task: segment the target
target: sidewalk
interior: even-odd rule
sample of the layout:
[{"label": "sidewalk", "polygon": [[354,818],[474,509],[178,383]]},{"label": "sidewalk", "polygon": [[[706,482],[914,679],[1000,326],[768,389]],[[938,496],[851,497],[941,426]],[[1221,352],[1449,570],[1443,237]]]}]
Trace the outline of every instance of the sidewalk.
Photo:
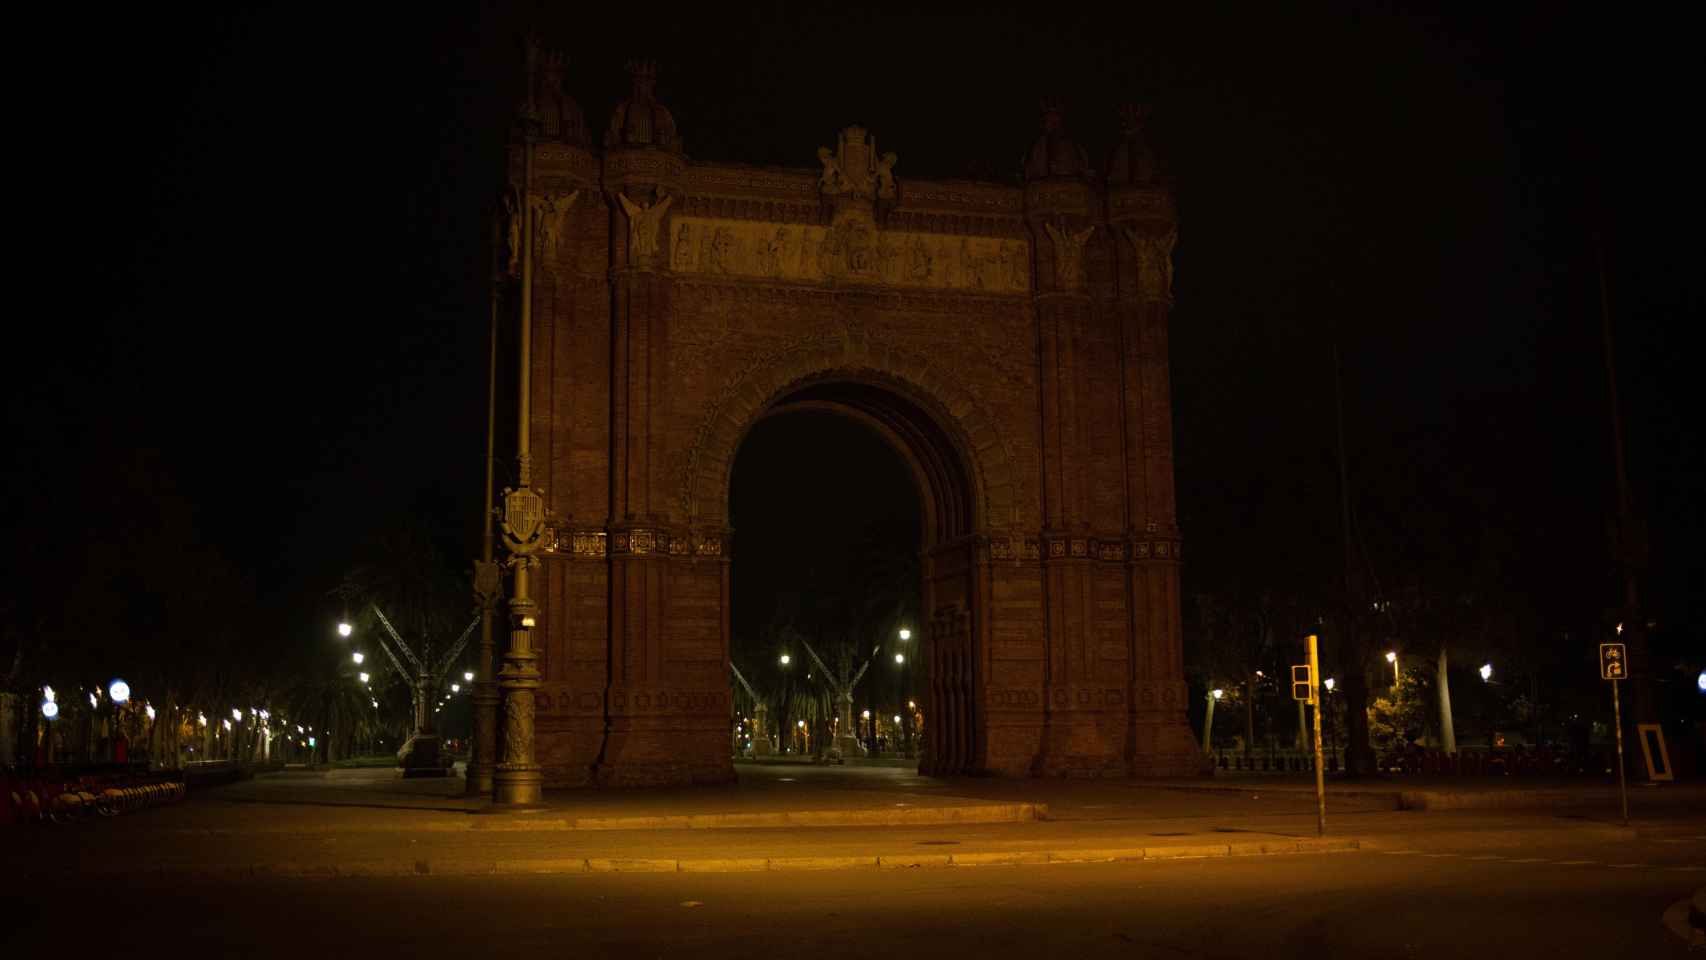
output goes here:
[{"label": "sidewalk", "polygon": [[0,856],[0,868],[15,873],[144,873],[219,877],[830,869],[987,865],[1337,852],[1360,849],[1495,849],[1564,843],[1653,841],[1706,843],[1706,808],[1641,809],[1635,830],[1619,826],[1610,810],[1594,807],[1566,818],[1549,812],[1398,810],[1389,790],[1341,788],[1328,799],[1328,836],[1317,838],[1314,789],[1281,782],[932,780],[902,768],[739,765],[739,785],[715,788],[552,792],[545,806],[526,812],[489,812],[489,803],[464,798],[461,778],[404,781],[385,769],[283,774],[199,792],[183,804],[105,820],[11,830]]}]

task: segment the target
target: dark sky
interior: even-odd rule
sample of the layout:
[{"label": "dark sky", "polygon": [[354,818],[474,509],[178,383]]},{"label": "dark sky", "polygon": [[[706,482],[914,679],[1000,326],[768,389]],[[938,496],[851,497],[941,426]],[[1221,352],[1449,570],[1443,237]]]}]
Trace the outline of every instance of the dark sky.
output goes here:
[{"label": "dark sky", "polygon": [[662,61],[659,89],[695,158],[806,166],[842,125],[859,121],[901,158],[896,175],[1011,178],[1036,131],[1039,95],[1065,97],[1069,128],[1101,162],[1122,100],[1154,104],[1153,140],[1177,186],[1182,219],[1173,343],[1180,507],[1198,588],[1283,570],[1329,571],[1339,548],[1332,426],[1331,344],[1340,344],[1357,515],[1375,567],[1402,568],[1405,544],[1446,528],[1466,543],[1491,526],[1507,532],[1527,585],[1581,608],[1614,597],[1604,535],[1611,481],[1592,228],[1604,227],[1633,485],[1654,541],[1650,595],[1667,618],[1701,624],[1702,448],[1692,389],[1699,363],[1682,338],[1703,317],[1698,239],[1681,225],[1703,206],[1687,96],[1702,86],[1686,30],[1657,18],[1528,3],[1416,16],[1362,3],[1297,15],[1266,5],[1124,5],[1120,14],[1036,4],[964,15],[882,15],[863,5],[751,3],[599,21],[578,5],[313,10],[295,4],[232,12],[137,7],[43,29],[40,98],[13,126],[35,175],[14,179],[46,277],[20,276],[11,313],[9,517],[32,537],[77,529],[66,470],[92,485],[121,484],[137,449],[192,502],[198,531],[251,573],[274,631],[292,630],[341,573],[367,531],[403,513],[429,520],[447,544],[474,551],[484,396],[484,208],[499,177],[506,112],[517,94],[516,32],[530,19],[572,58],[568,84],[598,131],[626,87],[621,62],[638,54]]}]

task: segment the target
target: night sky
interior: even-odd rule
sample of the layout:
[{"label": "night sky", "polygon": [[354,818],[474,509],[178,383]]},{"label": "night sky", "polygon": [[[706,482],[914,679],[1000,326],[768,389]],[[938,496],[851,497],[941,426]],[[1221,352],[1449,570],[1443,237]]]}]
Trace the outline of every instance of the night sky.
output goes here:
[{"label": "night sky", "polygon": [[1679,25],[1562,5],[1517,4],[1430,17],[1332,5],[1302,17],[1269,6],[1123,5],[1121,15],[1046,3],[966,15],[881,15],[866,4],[739,3],[600,21],[583,6],[327,8],[282,5],[252,13],[135,7],[45,29],[40,100],[13,123],[13,147],[35,170],[12,181],[27,210],[20,245],[49,269],[16,277],[7,355],[9,590],[52,589],[52,563],[175,503],[198,541],[228,557],[254,589],[257,643],[289,643],[325,616],[326,596],[372,530],[408,515],[428,525],[453,556],[477,552],[486,324],[485,209],[500,178],[507,115],[520,91],[519,31],[529,19],[570,58],[569,88],[598,132],[627,86],[621,63],[636,55],[660,60],[659,91],[694,158],[807,167],[841,127],[858,121],[901,158],[896,175],[1015,179],[1045,94],[1066,98],[1068,130],[1102,163],[1124,100],[1153,104],[1152,140],[1177,188],[1181,219],[1172,346],[1181,523],[1189,544],[1186,591],[1271,577],[1332,584],[1340,558],[1331,348],[1341,349],[1352,491],[1368,566],[1384,579],[1496,537],[1510,559],[1502,568],[1562,624],[1595,617],[1618,596],[1605,537],[1613,483],[1592,231],[1604,229],[1633,490],[1653,543],[1646,593],[1660,620],[1697,638],[1702,624],[1702,437],[1693,389],[1700,363],[1682,335],[1701,321],[1698,154],[1690,148],[1700,59]]}]

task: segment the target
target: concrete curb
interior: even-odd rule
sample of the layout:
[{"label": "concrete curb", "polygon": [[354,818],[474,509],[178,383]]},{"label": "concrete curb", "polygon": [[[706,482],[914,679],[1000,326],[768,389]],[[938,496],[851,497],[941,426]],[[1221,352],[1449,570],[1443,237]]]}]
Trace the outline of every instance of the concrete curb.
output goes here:
[{"label": "concrete curb", "polygon": [[364,825],[357,830],[338,824],[245,825],[240,827],[176,828],[169,832],[198,836],[308,834],[348,834],[354,832],[406,833],[620,831],[647,830],[688,830],[821,827],[904,827],[1035,822],[1050,819],[1047,804],[1027,802],[925,806],[676,815],[592,817],[540,817],[535,810],[526,815],[504,813],[494,814],[427,808],[420,812],[451,814],[448,818],[423,822],[404,819]]},{"label": "concrete curb", "polygon": [[1444,831],[1430,831],[1424,834],[1411,833],[1367,838],[1363,839],[1364,847],[1371,850],[1402,849],[1441,849],[1476,850],[1530,847],[1540,844],[1566,844],[1582,842],[1610,842],[1624,844],[1641,839],[1636,829],[1598,825],[1526,829],[1522,828]]},{"label": "concrete curb", "polygon": [[[906,869],[1126,862],[1354,852],[1363,848],[1359,839],[1300,839],[1206,845],[1102,848],[844,856],[714,858],[625,858],[579,857],[499,860],[484,858],[395,859],[324,864],[289,863],[224,866],[168,862],[140,872],[162,878],[233,880],[256,879],[312,879],[415,876],[564,875],[610,873],[710,873]],[[36,878],[133,874],[139,871],[116,868],[78,873],[35,871]]]}]

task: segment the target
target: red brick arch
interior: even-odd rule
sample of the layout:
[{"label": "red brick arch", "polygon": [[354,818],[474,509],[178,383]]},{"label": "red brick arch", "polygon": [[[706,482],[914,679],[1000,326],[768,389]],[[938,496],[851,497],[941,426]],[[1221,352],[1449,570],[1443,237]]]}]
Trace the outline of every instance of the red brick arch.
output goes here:
[{"label": "red brick arch", "polygon": [[[969,527],[960,533],[1010,529],[1018,524],[1017,488],[1012,453],[991,415],[945,366],[850,328],[837,328],[816,333],[754,361],[710,404],[688,456],[681,493],[682,512],[694,525],[725,526],[729,523],[728,496],[734,459],[740,444],[754,424],[786,398],[818,383],[858,383],[898,397],[922,413],[951,448],[950,456],[968,471]],[[901,451],[915,460],[924,450]]]}]

